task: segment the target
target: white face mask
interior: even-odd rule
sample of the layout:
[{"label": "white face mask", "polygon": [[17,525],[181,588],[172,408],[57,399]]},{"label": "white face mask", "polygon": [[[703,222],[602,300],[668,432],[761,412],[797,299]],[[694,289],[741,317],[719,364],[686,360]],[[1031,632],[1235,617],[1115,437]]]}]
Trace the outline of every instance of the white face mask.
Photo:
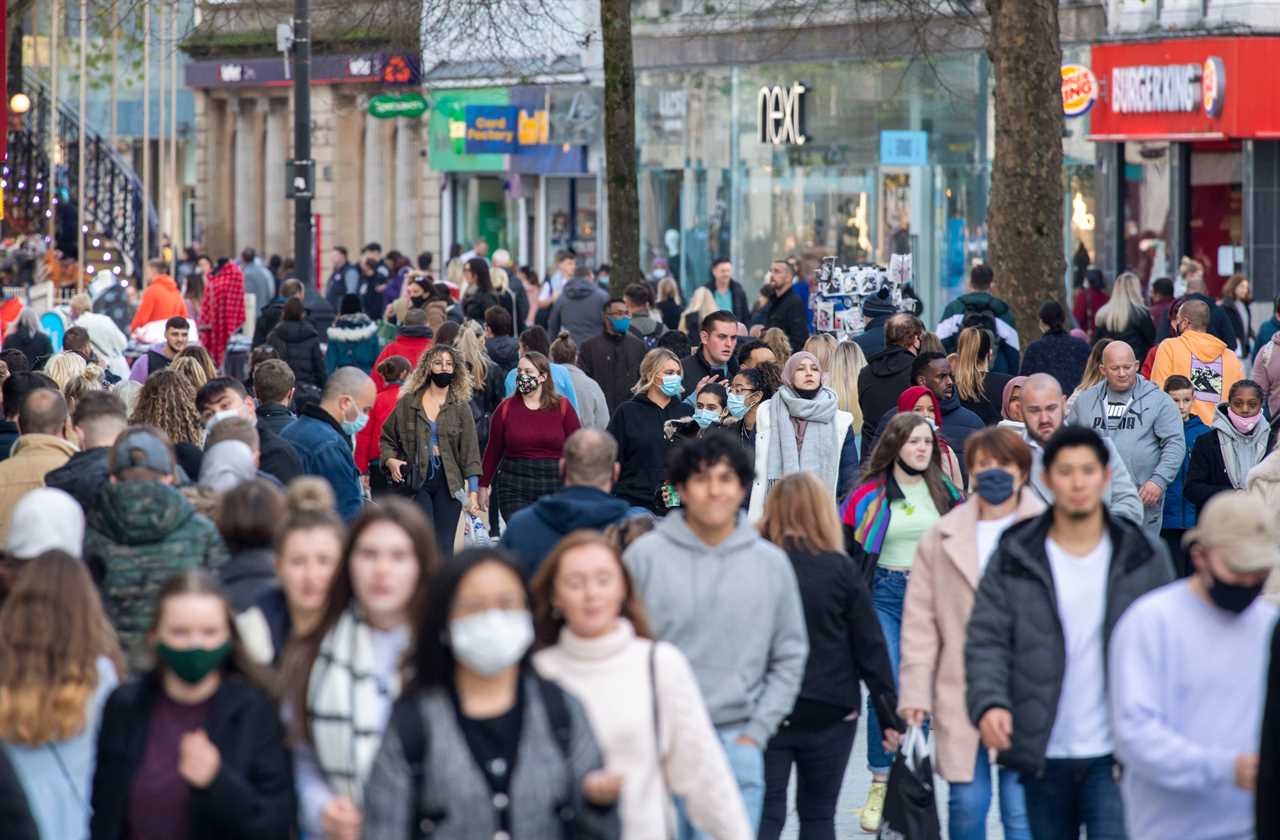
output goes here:
[{"label": "white face mask", "polygon": [[493,609],[451,621],[449,629],[450,645],[456,659],[463,665],[484,676],[491,676],[517,663],[528,650],[534,639],[534,634],[531,614],[526,610],[508,610]]}]

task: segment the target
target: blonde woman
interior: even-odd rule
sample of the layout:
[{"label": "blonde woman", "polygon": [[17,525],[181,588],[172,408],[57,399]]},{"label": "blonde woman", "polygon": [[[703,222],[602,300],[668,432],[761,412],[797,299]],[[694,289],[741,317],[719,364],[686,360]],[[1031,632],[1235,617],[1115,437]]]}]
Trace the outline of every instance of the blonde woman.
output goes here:
[{"label": "blonde woman", "polygon": [[956,358],[952,365],[956,393],[962,405],[978,415],[985,426],[993,426],[1000,422],[1004,388],[1011,376],[989,370],[993,348],[991,334],[982,328],[968,327],[961,331],[958,337]]},{"label": "blonde woman", "polygon": [[691,347],[695,349],[701,344],[700,329],[704,318],[717,310],[713,294],[704,286],[700,286],[692,295],[688,305],[681,315],[681,324],[690,340]]},{"label": "blonde woman", "polygon": [[203,387],[208,381],[207,373],[197,358],[186,356],[180,356],[172,362],[168,369],[179,374],[191,384],[196,391]]},{"label": "blonde woman", "polygon": [[759,528],[763,537],[786,551],[795,574],[805,613],[810,646],[804,677],[795,705],[766,749],[764,809],[759,840],[777,840],[787,816],[787,794],[793,763],[797,771],[797,806],[804,836],[834,836],[834,814],[845,769],[853,746],[861,704],[860,683],[865,682],[880,719],[887,730],[903,731],[897,715],[897,693],[885,638],[875,611],[867,582],[846,553],[836,504],[823,482],[808,471],[785,475],[770,489]]},{"label": "blonde woman", "polygon": [[1078,394],[1096,385],[1104,379],[1101,367],[1102,356],[1107,345],[1111,343],[1111,339],[1101,339],[1093,344],[1082,372],[1079,384],[1069,397],[1064,408],[1064,414],[1069,412]]},{"label": "blonde woman", "polygon": [[67,352],[61,352],[49,357],[42,371],[55,382],[59,389],[64,389],[69,382],[80,377],[89,365],[79,353]]},{"label": "blonde woman", "polygon": [[[863,424],[863,416],[858,396],[857,386],[859,375],[868,362],[862,349],[856,342],[850,340],[837,343],[832,357],[828,386],[836,393],[838,408],[851,414],[853,421],[851,432],[860,437]],[[860,444],[860,439],[854,441]]]},{"label": "blonde woman", "polygon": [[818,360],[822,374],[823,385],[829,383],[833,355],[838,342],[834,336],[828,333],[818,333],[807,339],[802,349],[814,355]]},{"label": "blonde woman", "polygon": [[473,399],[475,399],[482,414],[487,416],[493,412],[505,396],[502,379],[502,371],[490,358],[485,350],[482,328],[475,321],[468,321],[460,330],[455,346],[463,362],[463,368],[470,375]]},{"label": "blonde woman", "polygon": [[1110,300],[1098,310],[1095,316],[1094,340],[1107,339],[1124,341],[1132,347],[1136,359],[1143,360],[1155,342],[1155,326],[1142,298],[1141,280],[1134,272],[1124,272],[1116,278]]},{"label": "blonde woman", "polygon": [[454,540],[463,505],[458,499],[467,498],[469,512],[479,514],[478,483],[483,469],[471,405],[472,385],[460,353],[450,346],[437,344],[425,352],[402,389],[395,407],[385,423],[379,443],[380,460],[393,484],[403,495],[413,500],[432,522],[439,547],[445,557],[452,556]]},{"label": "blonde woman", "polygon": [[680,399],[683,389],[683,375],[680,361],[673,352],[664,348],[655,348],[647,353],[641,362],[639,379],[633,389],[634,396],[617,407],[607,429],[618,443],[618,461],[621,465],[621,472],[614,486],[614,494],[634,506],[646,508],[658,515],[664,514],[658,495],[664,476],[664,461],[668,446],[664,433],[664,424],[668,421],[692,416],[694,408]]},{"label": "blonde woman", "polygon": [[784,331],[776,327],[765,330],[761,336],[761,341],[768,346],[775,356],[775,363],[781,368],[791,356],[795,349]]},{"label": "blonde woman", "polygon": [[661,314],[664,325],[671,330],[679,329],[681,320],[682,308],[682,299],[677,282],[672,277],[665,277],[658,283],[656,305]]}]

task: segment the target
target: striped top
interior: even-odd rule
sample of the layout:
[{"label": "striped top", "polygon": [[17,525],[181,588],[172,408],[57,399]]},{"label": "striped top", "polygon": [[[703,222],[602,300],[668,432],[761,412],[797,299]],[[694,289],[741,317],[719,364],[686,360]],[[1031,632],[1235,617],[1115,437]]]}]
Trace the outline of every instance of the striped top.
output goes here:
[{"label": "striped top", "polygon": [[[841,521],[853,529],[854,538],[867,554],[880,554],[888,530],[891,516],[889,483],[887,477],[883,475],[874,478],[857,487],[846,499],[841,508]],[[952,506],[962,500],[961,493],[944,475],[944,484],[952,499]],[[895,484],[894,488],[896,495],[901,495]]]}]

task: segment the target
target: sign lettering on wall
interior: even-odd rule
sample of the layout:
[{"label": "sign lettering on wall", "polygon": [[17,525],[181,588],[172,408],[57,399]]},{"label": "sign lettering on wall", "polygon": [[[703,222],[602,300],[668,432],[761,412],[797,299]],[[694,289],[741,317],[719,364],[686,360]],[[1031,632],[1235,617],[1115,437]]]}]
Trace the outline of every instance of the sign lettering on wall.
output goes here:
[{"label": "sign lettering on wall", "polygon": [[1121,113],[1193,112],[1199,109],[1201,102],[1201,90],[1202,64],[1176,64],[1172,65],[1142,65],[1113,68],[1111,79],[1111,102],[1113,111]]},{"label": "sign lettering on wall", "polygon": [[503,154],[513,152],[516,145],[517,109],[511,106],[499,105],[466,105],[465,110],[465,153],[470,154],[497,153]]},{"label": "sign lettering on wall", "polygon": [[758,120],[760,142],[775,145],[803,145],[807,140],[804,130],[804,116],[803,97],[808,90],[802,83],[796,82],[789,87],[775,86],[763,86],[758,93]]},{"label": "sign lettering on wall", "polygon": [[1061,93],[1065,117],[1080,117],[1091,110],[1097,99],[1097,81],[1089,68],[1079,64],[1066,64],[1061,67]]}]

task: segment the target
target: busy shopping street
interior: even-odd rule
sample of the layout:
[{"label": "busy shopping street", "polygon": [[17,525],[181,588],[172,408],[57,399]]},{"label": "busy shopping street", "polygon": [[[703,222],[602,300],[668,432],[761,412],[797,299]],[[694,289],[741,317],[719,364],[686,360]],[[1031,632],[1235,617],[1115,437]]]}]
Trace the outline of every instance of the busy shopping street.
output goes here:
[{"label": "busy shopping street", "polygon": [[8,0],[2,11],[0,209],[0,839],[27,840],[1280,840],[1280,126],[1276,1],[986,0],[980,4],[651,0],[139,0]]}]

